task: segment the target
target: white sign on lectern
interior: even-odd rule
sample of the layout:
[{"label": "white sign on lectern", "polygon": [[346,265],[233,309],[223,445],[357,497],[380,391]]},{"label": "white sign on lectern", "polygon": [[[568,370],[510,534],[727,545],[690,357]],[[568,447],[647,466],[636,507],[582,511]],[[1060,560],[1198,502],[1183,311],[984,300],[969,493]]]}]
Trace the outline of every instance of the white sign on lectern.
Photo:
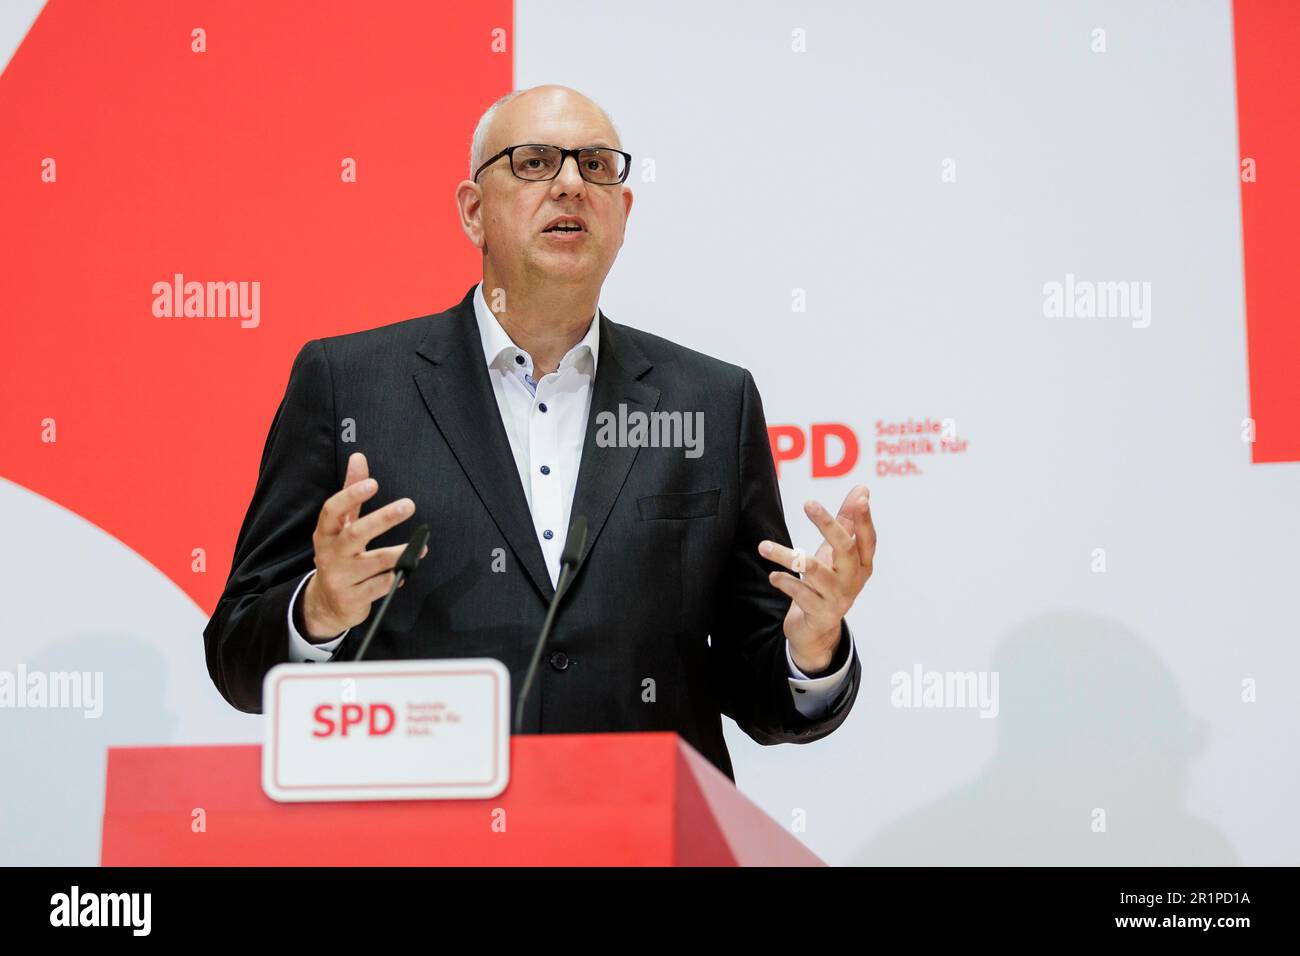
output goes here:
[{"label": "white sign on lectern", "polygon": [[509,780],[509,672],[499,660],[485,658],[449,660],[282,664],[270,669],[262,685],[265,729],[262,757],[263,790],[271,798],[279,802],[488,798],[503,792]]}]

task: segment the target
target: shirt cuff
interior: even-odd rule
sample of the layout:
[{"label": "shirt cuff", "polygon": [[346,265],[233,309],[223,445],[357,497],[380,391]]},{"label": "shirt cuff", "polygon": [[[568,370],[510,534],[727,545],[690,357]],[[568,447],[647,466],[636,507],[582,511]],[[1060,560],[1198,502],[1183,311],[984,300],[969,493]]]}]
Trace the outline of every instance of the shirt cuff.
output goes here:
[{"label": "shirt cuff", "polygon": [[796,708],[804,717],[813,718],[823,716],[832,709],[832,703],[848,677],[855,652],[851,631],[845,626],[841,639],[849,641],[849,650],[842,665],[834,673],[817,678],[808,678],[793,662],[788,638],[785,644],[788,668],[790,673],[788,681]]},{"label": "shirt cuff", "polygon": [[294,663],[315,662],[325,662],[330,660],[350,628],[335,638],[323,643],[314,643],[307,640],[295,628],[293,610],[298,598],[299,592],[315,572],[314,568],[301,580],[290,601],[287,619],[289,639],[289,660]]}]

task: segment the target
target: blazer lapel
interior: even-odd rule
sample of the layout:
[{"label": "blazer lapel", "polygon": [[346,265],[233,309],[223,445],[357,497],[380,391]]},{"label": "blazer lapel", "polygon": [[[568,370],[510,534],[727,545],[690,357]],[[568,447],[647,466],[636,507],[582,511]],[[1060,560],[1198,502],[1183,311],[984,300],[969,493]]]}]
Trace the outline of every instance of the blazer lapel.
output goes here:
[{"label": "blazer lapel", "polygon": [[623,329],[612,323],[600,312],[600,340],[598,364],[571,513],[572,517],[585,516],[588,528],[587,539],[572,577],[576,577],[602,530],[638,453],[638,447],[597,447],[596,434],[602,411],[611,415],[616,423],[619,419],[619,404],[626,405],[627,412],[640,411],[648,414],[656,408],[660,397],[660,389],[638,380],[653,366]]},{"label": "blazer lapel", "polygon": [[[476,326],[472,288],[459,305],[430,319],[430,328],[417,353],[434,364],[415,375],[416,384],[429,411],[473,487],[522,566],[545,600],[549,601],[554,592],[520,481],[517,469],[492,388]],[[437,528],[432,528],[433,539],[437,540]]]}]

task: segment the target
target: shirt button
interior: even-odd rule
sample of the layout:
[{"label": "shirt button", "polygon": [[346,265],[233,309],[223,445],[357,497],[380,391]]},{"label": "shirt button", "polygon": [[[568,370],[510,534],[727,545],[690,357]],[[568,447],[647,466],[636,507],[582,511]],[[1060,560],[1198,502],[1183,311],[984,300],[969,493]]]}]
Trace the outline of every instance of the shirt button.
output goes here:
[{"label": "shirt button", "polygon": [[543,533],[544,539],[549,540],[553,539],[554,535],[553,531],[549,529],[545,529]]},{"label": "shirt button", "polygon": [[545,413],[548,411],[547,405],[543,402],[544,403],[539,403],[538,408],[540,412]]},{"label": "shirt button", "polygon": [[568,668],[570,662],[566,654],[561,651],[557,651],[550,655],[551,666],[558,671],[562,671]]},{"label": "shirt button", "polygon": [[541,465],[540,470],[541,474],[546,475],[550,475],[550,468],[546,465]]}]

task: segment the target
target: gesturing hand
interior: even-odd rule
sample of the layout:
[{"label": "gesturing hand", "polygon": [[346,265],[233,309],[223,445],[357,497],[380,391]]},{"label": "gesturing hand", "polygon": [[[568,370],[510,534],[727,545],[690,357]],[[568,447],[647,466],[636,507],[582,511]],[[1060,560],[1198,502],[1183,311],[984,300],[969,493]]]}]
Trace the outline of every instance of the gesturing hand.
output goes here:
[{"label": "gesturing hand", "polygon": [[[407,519],[414,513],[414,503],[408,498],[399,499],[360,518],[361,505],[376,494],[379,485],[368,477],[368,465],[364,454],[354,453],[350,456],[343,489],[331,496],[323,505],[313,537],[315,571],[302,594],[302,610],[307,639],[322,642],[368,618],[371,603],[388,593],[395,578],[394,566],[407,545],[401,544],[370,550],[365,547],[374,538]],[[427,554],[427,544],[420,556]]]},{"label": "gesturing hand", "polygon": [[870,511],[868,488],[859,484],[846,497],[837,515],[833,516],[816,501],[807,502],[803,510],[823,534],[823,542],[813,557],[769,540],[760,541],[758,549],[760,555],[796,573],[774,571],[769,576],[770,583],[793,600],[784,622],[784,629],[795,665],[806,673],[815,673],[826,669],[832,659],[840,637],[842,621],[871,574],[877,538]]}]

